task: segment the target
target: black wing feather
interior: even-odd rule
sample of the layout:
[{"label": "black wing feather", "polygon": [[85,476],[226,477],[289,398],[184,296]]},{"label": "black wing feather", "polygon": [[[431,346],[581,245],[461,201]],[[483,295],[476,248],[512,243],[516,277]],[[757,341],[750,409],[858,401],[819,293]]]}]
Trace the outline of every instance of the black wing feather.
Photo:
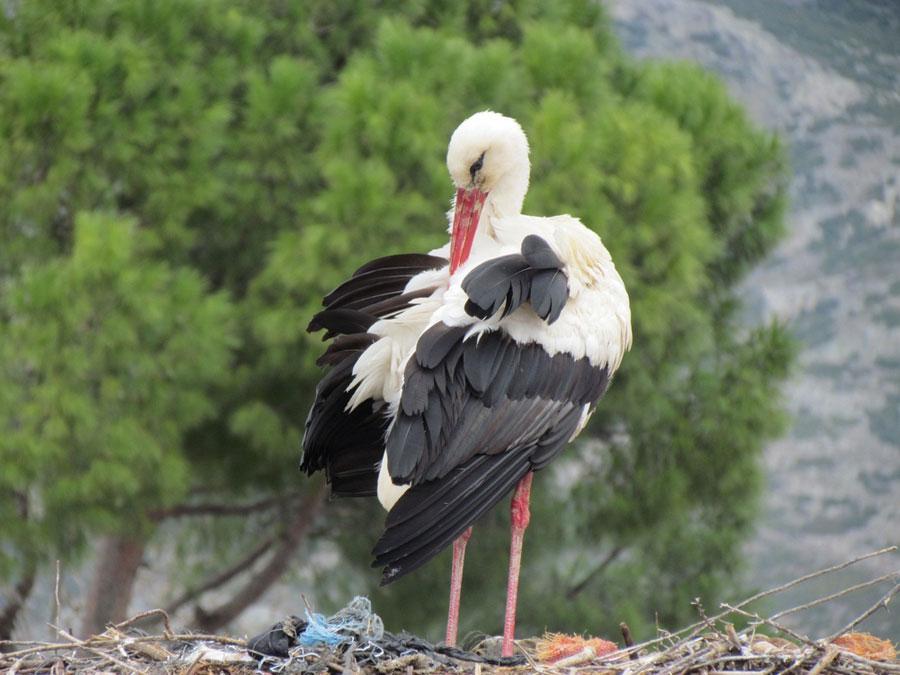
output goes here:
[{"label": "black wing feather", "polygon": [[353,277],[328,294],[323,301],[325,309],[314,316],[307,331],[327,330],[324,339],[335,339],[316,363],[332,367],[316,388],[316,396],[306,422],[301,469],[309,475],[324,468],[333,496],[370,496],[376,494],[378,472],[384,452],[384,439],[388,423],[384,401],[367,400],[351,411],[346,411],[353,368],[360,355],[379,338],[366,331],[377,320],[406,309],[414,299],[430,295],[435,288],[426,288],[408,293],[402,293],[410,279],[420,272],[447,266],[447,259],[421,254],[403,254],[377,259],[358,269]]},{"label": "black wing feather", "polygon": [[316,364],[320,366],[331,365],[336,365],[347,359],[353,359],[358,358],[359,354],[374,343],[379,337],[368,333],[357,333],[359,334],[343,335],[336,337],[323,354],[317,359]]},{"label": "black wing feather", "polygon": [[472,316],[483,319],[493,316],[502,308],[501,318],[507,316],[528,300],[535,312],[548,323],[552,323],[558,319],[568,297],[567,279],[561,262],[547,242],[537,235],[529,235],[523,240],[520,253],[497,257],[475,267],[463,280],[462,287],[469,299],[465,306],[465,311]]},{"label": "black wing feather", "polygon": [[438,269],[448,265],[448,259],[427,254],[410,253],[391,255],[375,259],[363,265],[354,272],[353,277],[358,277],[369,272],[378,271],[385,273],[399,273],[406,274],[410,278],[423,271]]},{"label": "black wing feather", "polygon": [[415,360],[422,368],[433,369],[447,357],[451,350],[455,349],[458,345],[468,328],[464,326],[450,328],[442,324],[436,324],[424,332],[418,339],[415,355]]},{"label": "black wing feather", "polygon": [[335,308],[322,311],[316,314],[310,322],[307,328],[307,332],[315,332],[322,329],[327,329],[323,341],[340,334],[349,334],[364,333],[378,318],[361,310],[342,308]]},{"label": "black wing feather", "polygon": [[384,534],[375,547],[376,565],[384,566],[383,583],[388,583],[425,563],[497,502],[528,472],[542,468],[562,449],[574,433],[587,405],[593,407],[608,382],[608,368],[592,366],[586,358],[576,359],[568,354],[549,355],[539,344],[520,345],[499,330],[464,340],[465,330],[438,323],[421,336],[416,353],[407,366],[401,404],[385,445],[393,482],[413,484],[390,510]]}]

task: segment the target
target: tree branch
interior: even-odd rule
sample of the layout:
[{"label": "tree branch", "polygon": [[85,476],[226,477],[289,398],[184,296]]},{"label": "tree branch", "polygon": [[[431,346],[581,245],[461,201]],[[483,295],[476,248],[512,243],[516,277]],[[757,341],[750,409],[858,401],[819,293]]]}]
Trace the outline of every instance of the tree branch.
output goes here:
[{"label": "tree branch", "polygon": [[199,604],[195,608],[195,620],[199,629],[209,632],[214,632],[230,622],[255,601],[281,576],[287,567],[293,554],[305,537],[322,507],[328,488],[323,484],[299,504],[288,527],[280,538],[280,543],[265,566],[241,587],[228,602],[212,610],[204,610]]},{"label": "tree branch", "polygon": [[611,550],[609,554],[592,570],[579,582],[570,588],[566,593],[566,598],[571,600],[584,590],[591,580],[601,573],[625,550],[625,546],[617,546]]},{"label": "tree branch", "polygon": [[300,493],[291,493],[287,495],[280,495],[243,504],[202,503],[190,504],[182,504],[166,509],[158,509],[150,511],[149,515],[152,520],[157,522],[169,518],[210,515],[217,516],[243,516],[270,509],[296,497]]},{"label": "tree branch", "polygon": [[213,577],[207,580],[195,588],[186,591],[166,607],[165,611],[171,615],[185,605],[193,601],[205,593],[223,585],[239,574],[247,570],[277,542],[277,536],[272,536],[261,543],[243,558]]}]

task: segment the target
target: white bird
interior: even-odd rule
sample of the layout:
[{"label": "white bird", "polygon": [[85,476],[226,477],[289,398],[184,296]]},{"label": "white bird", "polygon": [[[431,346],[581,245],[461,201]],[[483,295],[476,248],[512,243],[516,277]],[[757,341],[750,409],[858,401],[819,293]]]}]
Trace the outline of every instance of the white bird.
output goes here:
[{"label": "white bird", "polygon": [[513,490],[510,564],[502,654],[512,655],[519,568],[533,472],[544,467],[582,430],[632,341],[629,301],[625,286],[600,238],[572,216],[534,217],[521,214],[530,174],[528,141],[518,122],[497,113],[484,110],[463,121],[450,138],[446,162],[456,191],[448,245],[431,253],[387,256],[368,263],[326,297],[308,330],[326,329],[325,339],[335,338],[318,362],[332,367],[318,386],[306,426],[302,467],[308,474],[324,468],[334,496],[377,496],[388,513],[384,534],[374,547],[375,566],[383,566],[383,585],[415,569],[454,541],[446,643],[455,645],[465,548],[474,522]]}]

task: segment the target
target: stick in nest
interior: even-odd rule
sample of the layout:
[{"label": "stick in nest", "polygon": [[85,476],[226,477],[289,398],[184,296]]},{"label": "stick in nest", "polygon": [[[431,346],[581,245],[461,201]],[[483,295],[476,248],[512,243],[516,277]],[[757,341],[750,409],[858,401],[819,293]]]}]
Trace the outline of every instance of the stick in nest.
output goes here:
[{"label": "stick in nest", "polygon": [[712,616],[671,633],[667,632],[659,637],[643,642],[610,655],[610,657],[634,653],[646,648],[675,638],[679,636],[684,636],[678,641],[673,643],[669,648],[677,648],[698,635],[708,626],[708,622],[716,623],[727,617],[736,610],[741,609],[759,600],[785,591],[807,581],[824,576],[849,567],[869,559],[898,551],[898,546],[892,545],[813,572],[802,576],[770,589],[757,593],[734,605],[722,605],[730,608]]},{"label": "stick in nest", "polygon": [[891,600],[900,590],[900,583],[898,583],[873,605],[839,631],[825,639],[831,640],[851,630],[861,623],[879,609],[887,607]]}]

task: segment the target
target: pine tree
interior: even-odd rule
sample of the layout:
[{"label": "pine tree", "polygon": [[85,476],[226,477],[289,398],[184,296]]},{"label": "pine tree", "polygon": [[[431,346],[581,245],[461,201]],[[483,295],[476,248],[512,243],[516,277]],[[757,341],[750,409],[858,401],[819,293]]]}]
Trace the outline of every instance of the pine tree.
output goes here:
[{"label": "pine tree", "polygon": [[[367,554],[384,517],[375,503],[321,505],[322,488],[295,471],[305,416],[319,372],[313,363],[321,344],[303,331],[321,296],[363,261],[381,254],[434,248],[445,240],[450,186],[442,160],[454,125],[477,109],[491,108],[519,118],[531,138],[534,167],[526,211],[539,215],[571,212],[597,231],[613,254],[632,296],[636,345],[581,443],[536,482],[535,526],[528,537],[521,615],[525,630],[611,627],[624,618],[637,627],[683,619],[691,598],[718,593],[737,567],[739,543],[751,524],[759,480],[758,451],[782,428],[778,390],[790,360],[790,343],[777,325],[749,329],[741,323],[737,282],[776,243],[782,228],[785,170],[778,139],[753,127],[715,78],[691,66],[635,62],[622,53],[597,2],[386,2],[254,2],[235,0],[103,0],[85,5],[32,0],[0,17],[0,457],[1,576],[15,584],[54,557],[77,561],[87,542],[106,535],[108,553],[158,544],[157,524],[180,515],[205,516],[203,528],[185,528],[182,543],[210,545],[219,555],[191,560],[186,578],[197,583],[230,558],[236,570],[254,563],[266,570],[239,587],[231,604],[195,612],[195,624],[212,629],[232,619],[288,566],[303,567],[340,604],[348,591],[369,591],[391,627],[437,633],[445,601],[445,564],[438,560],[409,580],[376,592]],[[504,507],[477,527],[466,572],[465,626],[497,630],[505,561]],[[348,562],[341,579],[307,561],[327,548]],[[84,626],[86,631],[127,610],[128,586],[114,609],[98,607]],[[197,601],[190,588],[172,607]]]}]

